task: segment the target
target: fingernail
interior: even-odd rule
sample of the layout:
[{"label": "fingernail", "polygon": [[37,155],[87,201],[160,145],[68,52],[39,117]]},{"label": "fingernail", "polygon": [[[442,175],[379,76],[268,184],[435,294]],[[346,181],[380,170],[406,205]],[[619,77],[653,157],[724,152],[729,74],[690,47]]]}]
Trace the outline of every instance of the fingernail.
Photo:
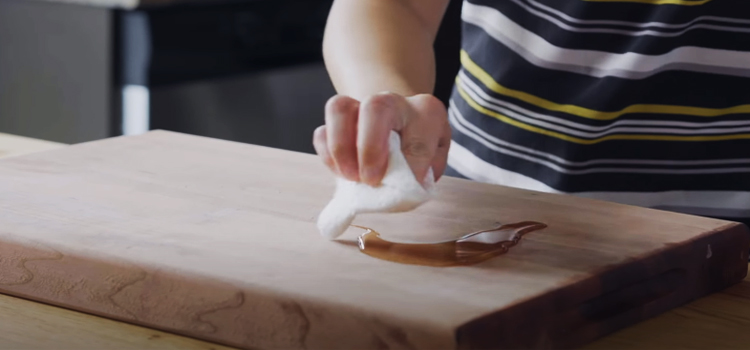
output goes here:
[{"label": "fingernail", "polygon": [[383,177],[384,177],[387,171],[389,163],[389,158],[383,157],[377,166],[373,166],[368,168],[368,176],[370,180],[372,186],[377,186],[381,185]]},{"label": "fingernail", "polygon": [[373,173],[371,167],[367,167],[360,170],[360,177],[362,182],[369,185],[373,185],[372,183]]},{"label": "fingernail", "polygon": [[359,181],[359,175],[358,171],[349,169],[347,171],[343,172],[342,171],[342,175],[348,180],[353,181]]},{"label": "fingernail", "polygon": [[368,167],[362,170],[362,181],[367,184],[372,186],[376,186],[379,184],[377,178],[379,174],[378,168],[374,167]]}]

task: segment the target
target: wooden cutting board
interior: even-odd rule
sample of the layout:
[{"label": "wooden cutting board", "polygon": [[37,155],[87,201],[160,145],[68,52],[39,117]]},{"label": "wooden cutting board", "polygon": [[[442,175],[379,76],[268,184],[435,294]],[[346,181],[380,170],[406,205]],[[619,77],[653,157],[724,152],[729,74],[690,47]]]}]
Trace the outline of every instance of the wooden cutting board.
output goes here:
[{"label": "wooden cutting board", "polygon": [[109,139],[0,161],[0,292],[239,347],[267,349],[468,348],[555,348],[576,346],[742,280],[746,274],[750,236],[745,225],[560,195],[545,194],[448,178],[439,182],[439,198],[410,213],[365,215],[355,221],[391,237],[450,238],[503,223],[531,220],[548,224],[547,228],[530,234],[508,253],[473,266],[442,268],[401,264],[380,260],[358,252],[355,230],[346,234],[339,243],[322,240],[314,226],[315,218],[332,193],[334,180],[315,156],[161,131],[140,136]]}]

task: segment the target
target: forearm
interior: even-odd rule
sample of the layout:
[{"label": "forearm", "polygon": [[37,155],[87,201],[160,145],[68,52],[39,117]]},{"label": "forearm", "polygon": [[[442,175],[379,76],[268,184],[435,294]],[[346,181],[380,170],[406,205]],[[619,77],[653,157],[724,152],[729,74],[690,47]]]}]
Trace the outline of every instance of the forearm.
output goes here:
[{"label": "forearm", "polygon": [[433,42],[448,0],[337,0],[334,4],[327,24],[324,43],[324,57],[329,74],[338,93],[350,96],[358,100],[370,95],[384,91],[388,91],[407,96],[423,93],[432,93],[435,82],[435,65]]}]

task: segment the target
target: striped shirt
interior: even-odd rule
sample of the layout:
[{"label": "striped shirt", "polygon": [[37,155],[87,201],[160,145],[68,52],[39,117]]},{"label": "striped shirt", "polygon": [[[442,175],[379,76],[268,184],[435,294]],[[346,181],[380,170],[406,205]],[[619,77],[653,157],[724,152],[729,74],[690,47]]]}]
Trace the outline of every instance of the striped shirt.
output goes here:
[{"label": "striped shirt", "polygon": [[448,164],[458,174],[474,180],[546,192],[558,192],[686,213],[743,220],[750,219],[750,0],[465,0],[462,9],[463,32],[460,70],[448,110],[454,134]]}]

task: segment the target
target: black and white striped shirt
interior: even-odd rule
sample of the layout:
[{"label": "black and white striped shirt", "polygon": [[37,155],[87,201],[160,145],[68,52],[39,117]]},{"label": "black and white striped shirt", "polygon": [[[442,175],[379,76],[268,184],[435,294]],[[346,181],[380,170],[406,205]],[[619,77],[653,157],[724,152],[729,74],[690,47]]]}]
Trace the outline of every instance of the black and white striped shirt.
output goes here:
[{"label": "black and white striped shirt", "polygon": [[744,220],[750,218],[750,0],[465,0],[462,11],[463,29],[461,65],[448,112],[454,135],[448,162],[451,168],[469,179],[541,191],[563,193],[688,213]]}]

